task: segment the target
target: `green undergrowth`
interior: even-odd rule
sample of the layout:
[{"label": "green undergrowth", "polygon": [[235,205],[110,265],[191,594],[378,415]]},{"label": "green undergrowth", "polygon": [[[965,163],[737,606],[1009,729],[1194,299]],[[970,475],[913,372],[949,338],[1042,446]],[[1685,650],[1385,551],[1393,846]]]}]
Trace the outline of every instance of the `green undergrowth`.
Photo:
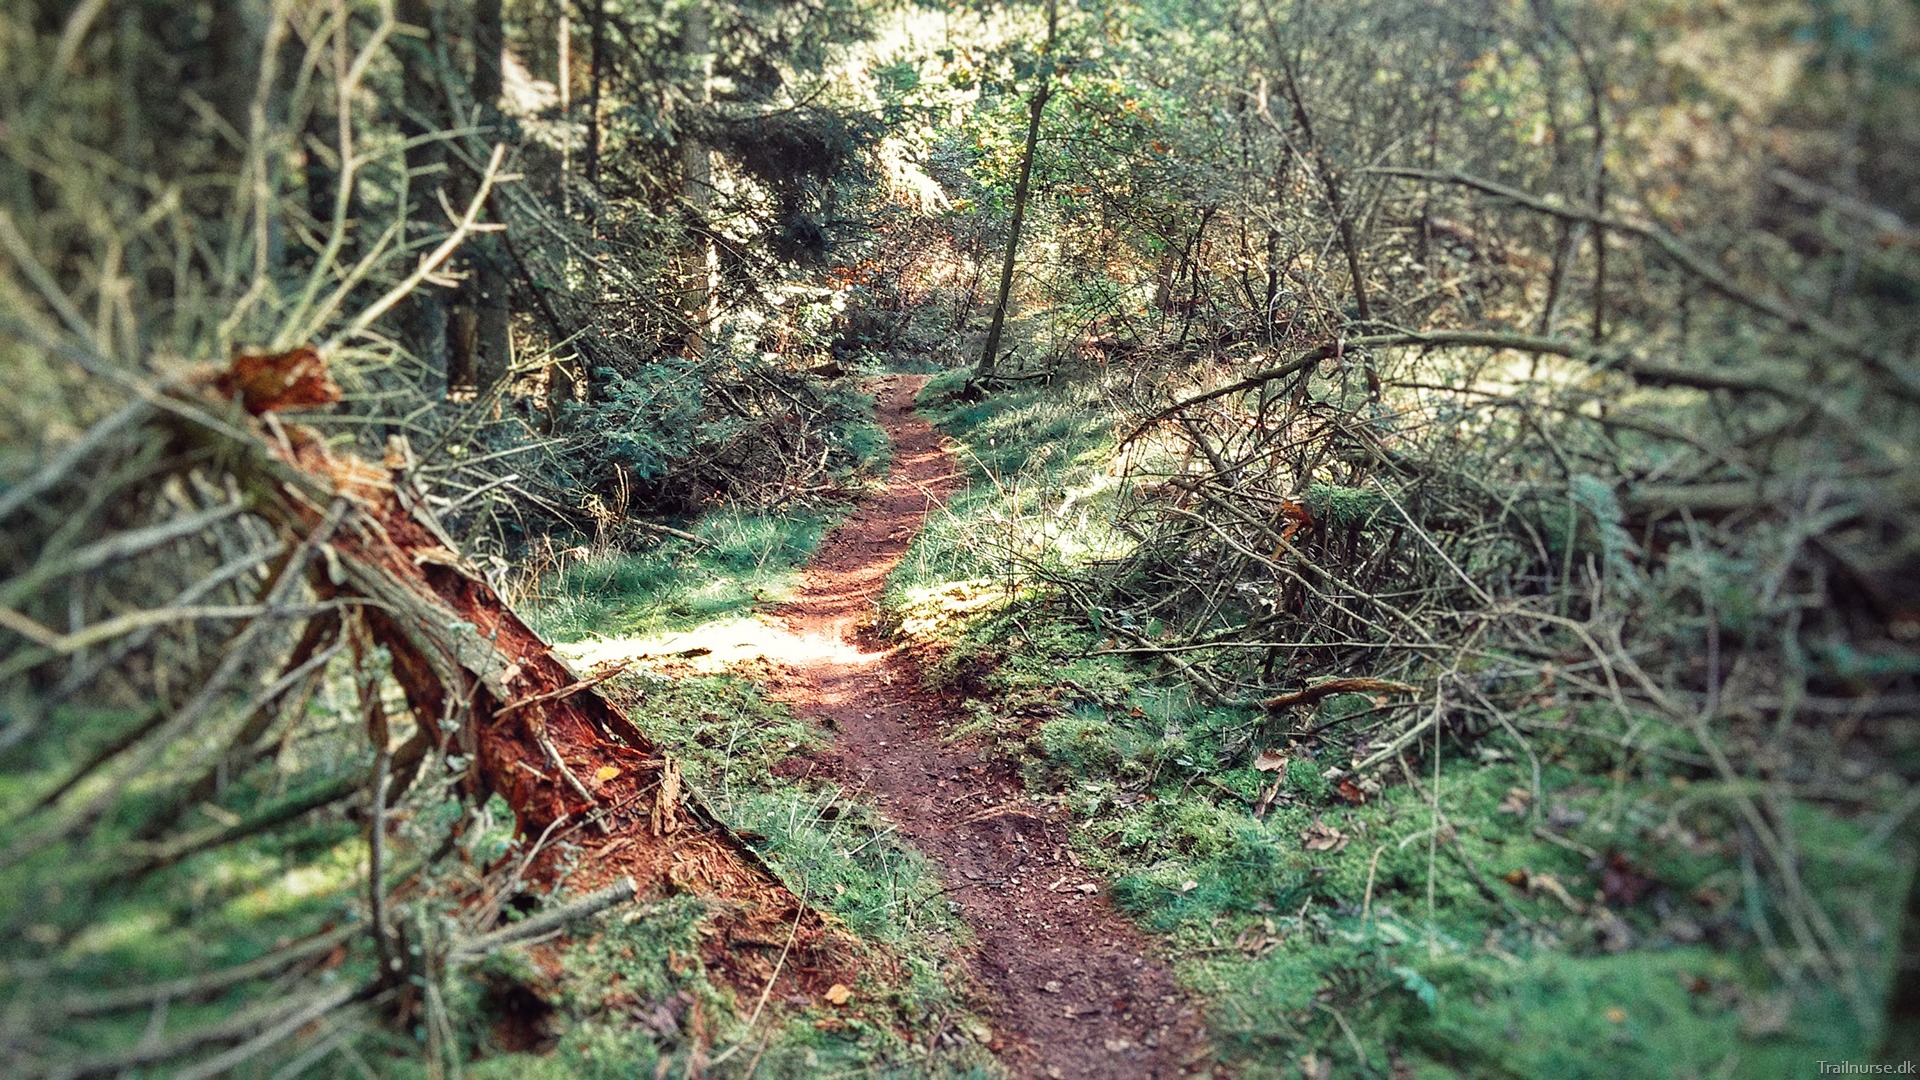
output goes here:
[{"label": "green undergrowth", "polygon": [[931,379],[919,398],[919,411],[944,430],[959,437],[969,483],[929,518],[890,580],[881,603],[883,615],[897,622],[921,611],[938,622],[942,608],[951,609],[955,583],[978,588],[1011,585],[1021,577],[1009,568],[1024,566],[1050,571],[1117,552],[1126,540],[1108,525],[1121,482],[1108,467],[1115,441],[1111,423],[1092,407],[1094,388],[1078,384],[1032,386],[971,403],[957,398],[968,371],[951,371]]},{"label": "green undergrowth", "polygon": [[[697,539],[633,528],[645,540],[629,549],[603,544],[537,578],[517,605],[533,627],[550,641],[575,641],[590,637],[645,636],[682,631],[725,616],[746,614],[758,602],[782,600],[791,594],[801,566],[848,511],[848,502],[832,500],[772,508],[720,507],[670,526]],[[849,496],[874,484],[890,465],[892,443],[873,415],[871,395],[840,388],[833,394],[847,404],[847,416],[835,424],[828,438],[850,464],[833,475],[839,491]]]},{"label": "green undergrowth", "polygon": [[[1029,791],[1069,808],[1081,858],[1108,878],[1113,899],[1162,941],[1180,976],[1205,1002],[1219,1057],[1240,1075],[1468,1076],[1753,1076],[1807,1073],[1815,1061],[1865,1060],[1876,1041],[1884,955],[1905,882],[1862,826],[1826,806],[1788,801],[1781,812],[1810,894],[1850,940],[1864,942],[1861,992],[1851,999],[1815,979],[1784,980],[1766,958],[1793,913],[1763,887],[1739,846],[1738,791],[1697,765],[1684,734],[1601,709],[1536,705],[1507,732],[1448,731],[1437,755],[1430,740],[1363,786],[1344,772],[1353,756],[1339,724],[1323,739],[1290,739],[1298,719],[1207,707],[1177,678],[1120,653],[1070,589],[1049,585],[1046,561],[1015,564],[978,545],[1050,485],[1069,489],[1099,474],[1106,430],[1087,393],[1056,388],[932,408],[939,424],[968,450],[974,485],[917,544],[886,593],[890,621],[931,645],[930,680],[969,691],[974,718],[954,733],[985,736],[1024,761]],[[1352,694],[1322,701],[1306,728],[1360,714],[1376,703]],[[1057,514],[1046,525],[1058,535],[1083,526]],[[995,479],[998,468],[1027,478],[1019,487]],[[1110,541],[1094,521],[1088,550]]]},{"label": "green undergrowth", "polygon": [[802,509],[778,515],[730,509],[708,513],[682,530],[700,538],[699,544],[670,536],[637,551],[603,550],[571,564],[541,583],[537,594],[521,606],[531,625],[550,641],[575,641],[590,637],[644,636],[681,631],[725,616],[745,613],[762,600],[780,600],[791,594],[800,567],[845,509]]},{"label": "green undergrowth", "polygon": [[[257,982],[176,994],[161,1007],[135,993],[130,1004],[102,1005],[128,992],[246,964],[304,938],[352,922],[366,887],[364,829],[337,805],[290,817],[284,826],[219,844],[220,830],[249,823],[365,775],[372,762],[363,731],[323,697],[310,706],[343,721],[337,730],[317,723],[305,738],[285,740],[277,764],[235,776],[216,799],[180,812],[176,795],[205,746],[185,737],[169,747],[161,765],[124,786],[105,814],[82,827],[57,812],[35,811],[36,802],[91,755],[144,723],[146,709],[61,708],[52,714],[45,737],[29,741],[10,759],[0,791],[0,816],[15,854],[0,877],[0,1019],[14,1045],[28,1045],[45,1062],[96,1062],[262,1005]],[[421,839],[447,823],[443,820],[402,822],[393,832],[389,851],[397,868],[418,865]],[[162,817],[179,822],[196,847],[173,850],[143,837],[144,827]],[[372,956],[343,949],[332,976],[357,983],[374,975]],[[105,782],[88,782],[76,789],[81,797],[96,797]],[[161,1075],[151,1068],[121,1070],[123,1076]],[[57,822],[67,839],[42,841]]]}]

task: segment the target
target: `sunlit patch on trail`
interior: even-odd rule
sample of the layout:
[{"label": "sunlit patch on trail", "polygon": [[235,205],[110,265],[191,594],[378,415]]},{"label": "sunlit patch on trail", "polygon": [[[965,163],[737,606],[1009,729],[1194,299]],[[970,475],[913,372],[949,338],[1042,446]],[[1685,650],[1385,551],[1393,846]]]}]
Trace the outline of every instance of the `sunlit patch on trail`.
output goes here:
[{"label": "sunlit patch on trail", "polygon": [[824,663],[865,664],[878,660],[885,652],[867,650],[837,634],[797,634],[782,624],[777,616],[762,614],[713,620],[682,632],[644,636],[600,638],[555,646],[555,651],[582,670],[608,663],[630,663],[658,674],[707,675],[729,672],[757,661],[796,666]]}]

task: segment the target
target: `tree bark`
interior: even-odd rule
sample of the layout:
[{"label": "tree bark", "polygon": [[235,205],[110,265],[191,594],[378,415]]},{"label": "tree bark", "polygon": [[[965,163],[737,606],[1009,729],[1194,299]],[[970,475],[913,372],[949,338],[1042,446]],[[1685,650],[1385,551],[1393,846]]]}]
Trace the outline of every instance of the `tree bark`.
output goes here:
[{"label": "tree bark", "polygon": [[587,132],[585,151],[584,173],[589,184],[597,187],[599,182],[602,129],[600,111],[604,68],[605,0],[588,0],[590,51]]},{"label": "tree bark", "polygon": [[[682,193],[686,203],[695,239],[694,263],[688,276],[687,315],[690,326],[687,352],[690,358],[699,359],[707,353],[710,336],[718,317],[718,251],[708,220],[713,190],[711,149],[694,131],[691,124],[682,124],[681,137]],[[681,41],[683,59],[694,72],[694,83],[688,94],[691,110],[703,113],[711,105],[713,63],[711,13],[704,0],[695,0],[686,11]]]},{"label": "tree bark", "polygon": [[572,215],[572,195],[570,186],[573,170],[572,120],[573,116],[571,79],[572,55],[572,30],[570,13],[567,8],[568,0],[559,0],[556,83],[558,88],[560,115],[562,122],[560,188],[563,217],[570,219]]},{"label": "tree bark", "polygon": [[[445,143],[430,136],[449,127],[444,95],[437,88],[433,74],[437,64],[438,28],[430,0],[400,0],[396,12],[401,22],[420,29],[422,35],[396,35],[393,40],[401,62],[402,96],[399,130],[408,143],[404,156],[407,171],[406,232],[408,243],[421,244],[444,229],[440,208],[446,158]],[[429,400],[439,402],[446,398],[450,373],[448,303],[444,290],[429,286],[412,292],[401,315],[401,345],[421,364],[420,387]]]},{"label": "tree bark", "polygon": [[[458,261],[463,280],[450,325],[451,353],[450,368],[465,377],[479,395],[485,396],[508,377],[510,364],[510,313],[506,260],[498,235],[485,233],[469,238]],[[503,45],[502,0],[477,0],[473,8],[474,67],[469,85],[478,109],[478,124],[486,137],[494,141],[502,137],[499,105],[503,84]],[[461,185],[468,199],[480,180],[477,173],[464,172]]]},{"label": "tree bark", "polygon": [[1028,125],[1014,200],[998,289],[986,340],[972,382],[977,383],[993,378],[996,372],[1026,208],[1029,199],[1031,175],[1042,114],[1052,94],[1052,55],[1057,33],[1057,1],[1049,0],[1047,36],[1042,52],[1047,61],[1040,74],[1041,81],[1030,100]]}]

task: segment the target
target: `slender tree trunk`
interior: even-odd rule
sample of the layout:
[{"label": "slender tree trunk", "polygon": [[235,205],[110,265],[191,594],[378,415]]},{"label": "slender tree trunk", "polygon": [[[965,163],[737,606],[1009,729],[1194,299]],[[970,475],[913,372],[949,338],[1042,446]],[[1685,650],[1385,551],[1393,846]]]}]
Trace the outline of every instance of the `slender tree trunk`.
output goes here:
[{"label": "slender tree trunk", "polygon": [[[1582,67],[1587,77],[1593,130],[1592,201],[1596,214],[1603,217],[1608,213],[1608,181],[1606,159],[1606,127],[1604,97],[1604,74],[1590,62],[1583,58]],[[1591,336],[1594,342],[1599,343],[1605,339],[1608,264],[1607,229],[1595,227],[1592,231],[1595,259]]]},{"label": "slender tree trunk", "polygon": [[[429,0],[399,0],[396,13],[401,22],[418,29],[420,34],[396,35],[393,40],[401,62],[402,97],[399,129],[408,142],[404,157],[407,169],[406,233],[409,243],[420,244],[446,228],[440,205],[446,159],[445,144],[428,136],[449,126],[444,94],[440,92],[433,74],[438,63],[439,25]],[[430,285],[414,290],[404,302],[401,323],[401,344],[420,363],[419,385],[430,401],[445,400],[450,376],[448,299],[444,289]],[[337,102],[335,108],[349,108],[348,102]]]},{"label": "slender tree trunk", "polygon": [[586,180],[597,188],[599,182],[602,130],[600,110],[604,63],[605,0],[588,0],[590,39],[587,133],[584,169]]},{"label": "slender tree trunk", "polygon": [[[986,340],[972,381],[976,383],[991,379],[996,371],[1017,258],[1018,248],[1030,191],[1030,183],[1041,118],[1052,92],[1052,73],[1049,65],[1042,70],[1040,83],[1029,102],[1029,119],[1019,174],[1017,180],[998,290]],[[1050,0],[1048,7],[1048,27],[1044,51],[1050,65],[1057,32],[1057,2]]]},{"label": "slender tree trunk", "polygon": [[558,88],[560,114],[562,125],[560,188],[563,217],[570,219],[572,215],[572,194],[570,185],[573,171],[572,122],[573,116],[571,87],[572,45],[571,17],[567,7],[569,0],[559,0],[556,83]]},{"label": "slender tree trunk", "polygon": [[[713,192],[711,148],[688,127],[683,129],[681,146],[682,190],[695,232],[695,260],[689,278],[687,317],[691,328],[688,341],[688,356],[698,359],[706,354],[718,316],[718,250],[708,218]],[[694,73],[695,84],[688,93],[692,109],[703,114],[712,101],[713,52],[711,38],[711,13],[704,0],[696,0],[687,9],[682,30],[682,56]]]},{"label": "slender tree trunk", "polygon": [[1371,311],[1353,218],[1349,211],[1340,179],[1315,131],[1291,62],[1282,64],[1285,83],[1295,120],[1308,144],[1330,213],[1334,218],[1344,257],[1349,269],[1356,313],[1361,320],[1371,319]]},{"label": "slender tree trunk", "polygon": [[[498,235],[484,232],[467,240],[459,265],[464,277],[450,327],[453,369],[466,374],[479,395],[490,393],[509,373],[511,344],[507,260]],[[472,9],[474,58],[470,87],[479,111],[479,126],[489,139],[500,136],[499,104],[503,83],[503,53],[502,0],[477,0]],[[479,177],[467,169],[462,175],[462,197],[477,188]]]}]

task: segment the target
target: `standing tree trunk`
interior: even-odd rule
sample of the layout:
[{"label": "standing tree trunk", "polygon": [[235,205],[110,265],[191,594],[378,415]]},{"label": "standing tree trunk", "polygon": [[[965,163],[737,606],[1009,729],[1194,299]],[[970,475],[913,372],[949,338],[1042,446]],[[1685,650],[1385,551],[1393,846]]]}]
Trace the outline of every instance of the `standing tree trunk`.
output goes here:
[{"label": "standing tree trunk", "polygon": [[[1578,53],[1589,96],[1590,118],[1593,130],[1591,201],[1597,216],[1604,218],[1608,211],[1607,141],[1604,74],[1593,61],[1588,60],[1583,50]],[[1591,324],[1591,339],[1597,344],[1604,341],[1606,328],[1606,295],[1608,271],[1607,229],[1596,227],[1592,229],[1595,264]]]},{"label": "standing tree trunk", "polygon": [[[682,191],[695,239],[695,260],[689,276],[687,317],[690,325],[687,354],[696,360],[707,353],[711,333],[718,318],[718,251],[708,219],[713,191],[711,148],[686,123],[681,128]],[[704,0],[695,0],[686,11],[681,40],[683,58],[693,73],[694,83],[689,89],[690,120],[699,119],[712,103],[713,52],[711,38],[711,13]]]},{"label": "standing tree trunk", "polygon": [[571,16],[567,6],[569,0],[559,0],[556,83],[558,88],[561,125],[561,153],[560,190],[563,218],[572,219],[572,195],[570,186],[573,169],[572,121],[573,117],[571,86],[572,46]]},{"label": "standing tree trunk", "polygon": [[1029,119],[1019,174],[1017,179],[999,286],[986,341],[972,382],[976,384],[992,379],[995,375],[1016,263],[1019,242],[1030,192],[1030,183],[1041,118],[1052,92],[1052,54],[1057,32],[1057,0],[1049,0],[1047,18],[1047,37],[1042,51],[1046,59],[1040,71],[1040,83],[1029,102]]},{"label": "standing tree trunk", "polygon": [[[445,142],[430,136],[449,127],[444,95],[437,86],[434,74],[438,64],[438,22],[429,0],[401,0],[396,9],[400,21],[421,31],[417,34],[396,35],[393,40],[401,61],[402,95],[399,129],[408,142],[404,155],[407,173],[406,233],[409,244],[424,244],[446,227],[440,204],[446,160]],[[414,290],[406,299],[401,319],[401,344],[422,365],[418,382],[429,401],[444,401],[450,377],[448,301],[444,289],[430,285]],[[348,108],[342,101],[335,108]]]},{"label": "standing tree trunk", "polygon": [[602,131],[600,114],[604,59],[605,0],[588,0],[590,43],[587,131],[584,168],[585,177],[589,184],[598,187]]},{"label": "standing tree trunk", "polygon": [[[1333,219],[1349,272],[1354,299],[1352,317],[1361,322],[1371,321],[1372,312],[1354,219],[1341,179],[1314,127],[1300,87],[1294,60],[1286,54],[1278,27],[1269,14],[1268,19],[1294,121],[1307,144],[1307,153],[1312,159],[1329,213]],[[1382,399],[1382,382],[1371,352],[1364,352],[1361,357],[1364,377],[1370,402],[1377,403]]]},{"label": "standing tree trunk", "polygon": [[[451,323],[452,368],[468,376],[478,395],[490,394],[509,374],[511,345],[507,258],[497,234],[482,233],[467,240],[460,263],[463,280]],[[470,85],[478,110],[478,125],[487,138],[501,136],[499,103],[503,85],[503,59],[502,0],[477,0],[473,8],[474,65]],[[479,176],[470,170],[462,175],[462,193],[453,200],[459,204],[478,188]]]}]

